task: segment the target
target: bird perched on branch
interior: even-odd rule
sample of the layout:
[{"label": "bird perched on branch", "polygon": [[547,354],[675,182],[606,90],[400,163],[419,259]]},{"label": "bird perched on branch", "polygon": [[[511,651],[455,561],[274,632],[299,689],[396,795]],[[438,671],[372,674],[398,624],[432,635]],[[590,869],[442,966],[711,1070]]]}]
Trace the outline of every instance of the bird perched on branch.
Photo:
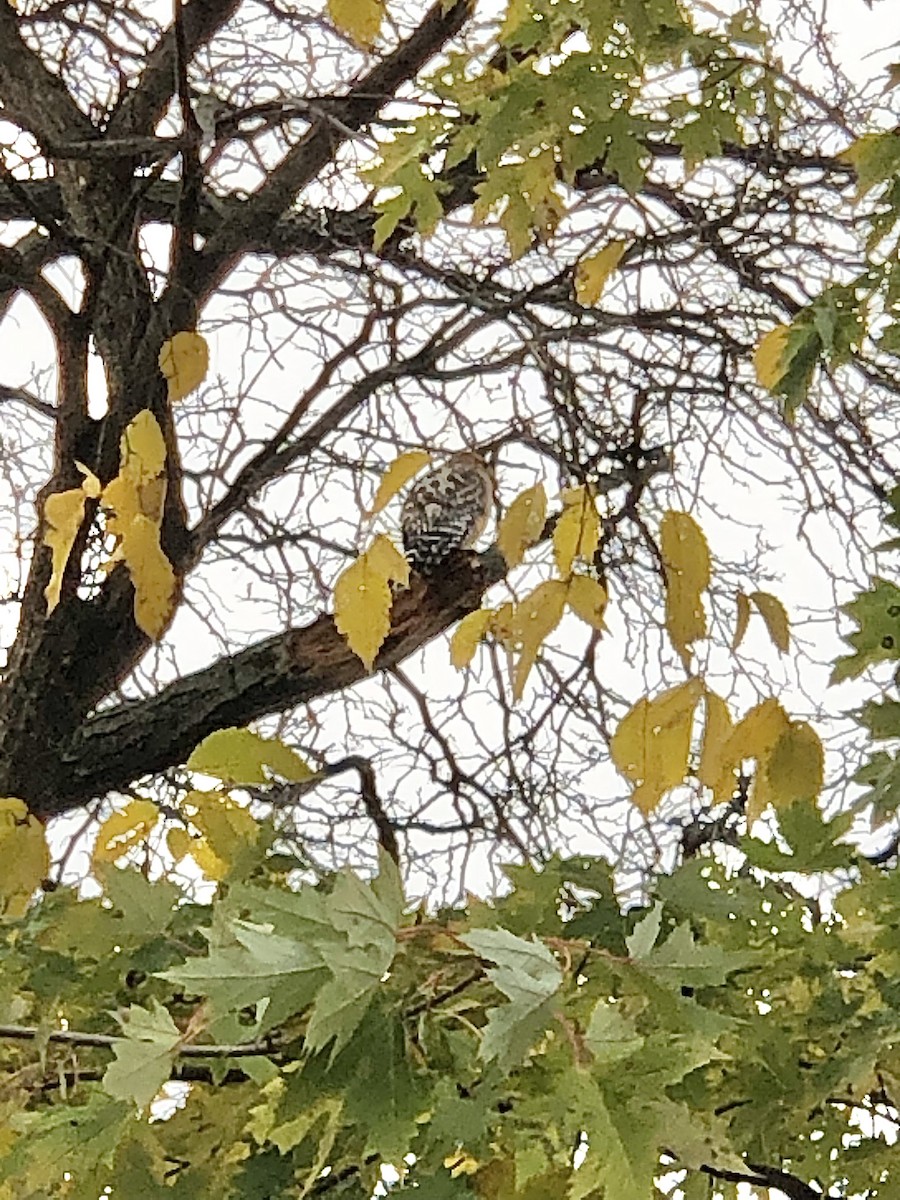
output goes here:
[{"label": "bird perched on branch", "polygon": [[494,492],[494,472],[478,453],[467,451],[455,455],[420,479],[411,490],[402,507],[401,526],[404,550],[411,567],[422,574],[433,574],[457,551],[471,546],[486,528]]}]

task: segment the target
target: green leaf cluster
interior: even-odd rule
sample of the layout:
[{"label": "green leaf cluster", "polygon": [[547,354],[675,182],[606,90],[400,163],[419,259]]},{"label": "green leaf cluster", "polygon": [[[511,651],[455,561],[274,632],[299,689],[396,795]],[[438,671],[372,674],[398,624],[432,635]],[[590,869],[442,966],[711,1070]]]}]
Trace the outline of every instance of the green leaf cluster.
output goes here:
[{"label": "green leaf cluster", "polygon": [[[747,843],[747,869],[732,872],[713,857],[692,859],[658,883],[641,907],[623,911],[604,862],[582,857],[509,868],[507,894],[434,914],[405,906],[395,865],[386,858],[373,881],[343,872],[316,885],[288,888],[280,861],[261,848],[244,878],[229,881],[209,905],[188,904],[170,884],[108,867],[101,899],[83,900],[61,889],[3,930],[0,1024],[32,1030],[32,1039],[4,1040],[0,1196],[94,1197],[98,1195],[266,1197],[336,1195],[366,1200],[382,1177],[430,1196],[630,1200],[659,1193],[655,1181],[672,1172],[696,1195],[709,1170],[751,1176],[746,1163],[775,1163],[822,1188],[874,1196],[897,1175],[897,1157],[881,1130],[861,1138],[857,1120],[900,1086],[900,992],[897,985],[900,894],[896,874],[883,875],[837,844],[848,823],[825,823],[805,804],[778,815],[793,855]],[[838,899],[839,918],[824,923],[784,878],[840,868],[854,875]],[[50,1037],[63,1027],[102,1038],[62,1043]]]}]

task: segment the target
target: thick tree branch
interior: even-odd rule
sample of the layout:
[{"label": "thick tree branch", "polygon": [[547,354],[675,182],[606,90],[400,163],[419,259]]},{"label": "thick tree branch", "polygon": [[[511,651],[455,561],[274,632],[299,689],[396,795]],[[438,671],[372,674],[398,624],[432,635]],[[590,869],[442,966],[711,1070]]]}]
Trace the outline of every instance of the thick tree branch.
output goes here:
[{"label": "thick tree branch", "polygon": [[19,18],[13,6],[5,3],[0,7],[0,95],[5,115],[32,132],[41,144],[54,140],[87,139],[97,136],[91,120],[75,104],[61,78],[49,71],[39,57],[23,41],[19,32]]},{"label": "thick tree branch", "polygon": [[151,134],[176,90],[176,66],[179,55],[179,39],[183,34],[182,48],[188,62],[200,47],[210,40],[238,9],[241,0],[193,0],[184,9],[181,35],[177,33],[174,25],[168,29],[146,59],[144,69],[136,87],[124,91],[107,124],[105,138],[112,139]]},{"label": "thick tree branch", "polygon": [[327,108],[269,176],[265,183],[246,203],[245,211],[226,221],[205,248],[196,283],[198,293],[208,293],[247,248],[247,225],[258,230],[257,236],[267,237],[298,195],[334,157],[336,151],[349,132],[356,132],[370,122],[401,85],[412,79],[463,26],[471,10],[471,0],[460,0],[448,7],[444,0],[438,0],[412,35],[353,85],[345,97],[331,98]]},{"label": "thick tree branch", "polygon": [[[20,793],[34,813],[46,818],[80,806],[91,798],[125,786],[135,779],[183,762],[201,739],[214,730],[235,726],[352,686],[368,676],[363,664],[349,648],[330,616],[322,616],[306,627],[286,631],[175,682],[150,699],[126,703],[87,720],[67,747],[61,749],[50,778],[31,771],[21,785],[28,790]],[[480,604],[484,591],[503,577],[507,568],[500,554],[491,549],[480,556],[464,556],[443,579],[428,586],[419,577],[395,599],[392,630],[376,663],[376,671],[397,665]]]}]

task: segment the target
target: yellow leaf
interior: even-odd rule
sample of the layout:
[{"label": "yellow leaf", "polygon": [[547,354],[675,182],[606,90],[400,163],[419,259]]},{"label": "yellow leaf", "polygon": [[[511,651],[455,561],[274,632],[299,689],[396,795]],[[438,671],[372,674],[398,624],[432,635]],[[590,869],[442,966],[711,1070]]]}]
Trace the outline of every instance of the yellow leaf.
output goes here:
[{"label": "yellow leaf", "polygon": [[764,621],[771,640],[781,653],[787,652],[790,640],[789,621],[785,607],[774,595],[758,591],[751,594],[749,598],[756,606]]},{"label": "yellow leaf", "polygon": [[184,828],[178,827],[172,827],[166,835],[166,843],[169,852],[176,863],[180,862],[183,858],[191,854],[194,840]]},{"label": "yellow leaf", "polygon": [[102,490],[102,486],[96,475],[86,466],[77,460],[75,460],[75,465],[84,477],[81,487],[86,496],[95,499],[99,497]]},{"label": "yellow leaf", "polygon": [[202,833],[205,844],[221,866],[211,863],[208,859],[205,865],[194,851],[200,847],[192,847],[191,854],[208,875],[207,865],[212,865],[221,872],[210,877],[220,880],[241,853],[256,843],[260,833],[259,825],[248,811],[234,803],[230,798],[214,792],[191,791],[184,799],[184,805],[193,809],[190,820]]},{"label": "yellow leaf", "polygon": [[710,581],[710,558],[707,543],[702,531],[688,513],[669,511],[663,516],[660,531],[660,546],[666,574],[666,626],[670,637],[682,660],[687,663],[691,645],[697,640],[706,636],[706,619],[701,594]]},{"label": "yellow leaf", "polygon": [[181,400],[200,385],[207,373],[209,362],[209,348],[204,338],[195,331],[183,331],[176,334],[162,345],[158,361],[159,367],[168,384],[168,401],[175,402]]},{"label": "yellow leaf", "polygon": [[736,651],[743,639],[746,633],[751,613],[751,606],[749,598],[744,593],[738,593],[736,600],[737,606],[737,611],[735,629],[731,647],[732,651]]},{"label": "yellow leaf", "polygon": [[137,515],[122,536],[122,556],[127,566],[135,590],[134,613],[136,624],[150,637],[158,641],[174,613],[176,579],[170,562],[161,549],[158,525],[148,517]]},{"label": "yellow leaf", "polygon": [[73,544],[83,521],[86,495],[82,487],[48,495],[44,508],[44,519],[45,523],[44,544],[50,548],[52,557],[51,577],[44,592],[48,616],[59,604],[62,580]]},{"label": "yellow leaf", "polygon": [[228,874],[229,864],[220,859],[209,845],[205,838],[200,837],[192,839],[190,855],[205,877],[215,882],[221,881]]},{"label": "yellow leaf", "polygon": [[145,841],[157,823],[160,811],[152,801],[144,799],[138,799],[130,802],[122,809],[113,813],[100,827],[92,856],[92,865],[114,862],[134,847]]},{"label": "yellow leaf", "polygon": [[576,558],[591,561],[599,543],[600,523],[594,500],[587,488],[582,486],[566,490],[562,496],[564,508],[556,524],[553,537],[555,558],[561,575],[565,577],[570,574]]},{"label": "yellow leaf", "polygon": [[598,304],[609,277],[618,266],[628,245],[625,241],[617,240],[610,243],[596,254],[582,260],[577,264],[575,274],[575,287],[577,300],[581,305],[590,306]]},{"label": "yellow leaf", "polygon": [[[126,428],[120,441],[120,473],[102,490],[101,503],[108,516],[107,525],[109,532],[118,537],[126,530],[137,516],[145,516],[158,521],[158,492],[161,481],[159,477],[165,465],[165,447],[159,427],[152,415],[145,409]],[[156,484],[148,498],[150,504],[144,505],[144,489]]]},{"label": "yellow leaf", "polygon": [[495,610],[491,624],[491,631],[496,639],[509,651],[513,649],[515,645],[514,623],[515,619],[515,605],[508,601]]},{"label": "yellow leaf", "polygon": [[1,797],[0,802],[0,829],[12,826],[27,820],[29,815],[28,805],[22,800],[15,797]]},{"label": "yellow leaf", "polygon": [[387,536],[379,534],[373,541],[366,554],[371,570],[380,575],[389,583],[396,583],[406,587],[409,583],[410,569],[408,561]]},{"label": "yellow leaf", "polygon": [[705,694],[705,723],[701,753],[697,773],[700,783],[712,791],[715,804],[727,801],[734,790],[735,766],[730,753],[730,740],[733,729],[733,724],[727,705],[721,697],[707,690]]},{"label": "yellow leaf", "polygon": [[652,813],[666,792],[683,781],[687,772],[694,712],[704,689],[699,680],[694,679],[666,691],[653,699],[642,698],[622,719],[611,741],[610,748],[613,761],[620,772],[635,785],[631,799],[644,814]]},{"label": "yellow leaf", "polygon": [[479,644],[490,627],[494,618],[493,610],[478,609],[464,617],[453,634],[450,645],[450,654],[452,665],[461,670],[470,663]]},{"label": "yellow leaf", "polygon": [[768,698],[749,711],[735,728],[729,742],[728,752],[735,765],[739,767],[743,760],[754,759],[758,761],[765,761],[782,735],[787,730],[789,723],[787,715],[779,703],[773,698]]},{"label": "yellow leaf", "polygon": [[369,514],[373,516],[382,511],[400,490],[418,473],[431,462],[431,456],[426,450],[411,450],[400,455],[393,461],[384,473],[379,483]]},{"label": "yellow leaf", "polygon": [[409,574],[408,564],[387,537],[380,536],[369,549],[339,576],[334,589],[334,617],[336,628],[347,640],[350,647],[370,671],[390,628],[390,615],[392,604],[391,581],[407,583]]},{"label": "yellow leaf", "polygon": [[129,473],[142,483],[157,477],[164,471],[166,460],[166,446],[162,431],[154,415],[149,410],[145,409],[139,412],[127,426],[120,439],[120,471]]},{"label": "yellow leaf", "polygon": [[0,803],[0,861],[3,865],[0,875],[0,914],[10,919],[19,919],[25,914],[32,897],[49,872],[50,860],[43,824],[29,814],[24,802],[16,798],[1,798]]},{"label": "yellow leaf", "polygon": [[599,631],[603,631],[605,627],[603,617],[608,601],[607,592],[598,581],[588,576],[576,575],[569,578],[566,599],[569,606],[578,617]]},{"label": "yellow leaf", "polygon": [[770,801],[776,809],[786,808],[798,801],[814,801],[821,791],[824,780],[824,753],[821,741],[812,727],[806,722],[790,722],[771,752],[765,769],[770,791]]},{"label": "yellow leaf", "polygon": [[203,837],[193,837],[182,828],[173,828],[168,832],[166,840],[169,851],[176,863],[180,863],[186,857],[190,856],[205,876],[215,882],[221,881],[228,873],[229,864],[220,859],[214,852]]},{"label": "yellow leaf", "polygon": [[787,369],[784,358],[790,331],[790,326],[778,325],[764,335],[758,344],[753,356],[754,366],[758,382],[769,391],[773,390],[784,375]]},{"label": "yellow leaf", "polygon": [[565,604],[567,587],[564,580],[550,580],[538,585],[514,610],[511,625],[512,639],[519,648],[519,657],[513,677],[513,696],[517,701],[521,698],[528,676],[543,642],[560,622]]},{"label": "yellow leaf", "polygon": [[759,817],[773,799],[767,772],[768,760],[780,738],[788,730],[789,720],[781,705],[772,697],[752,708],[734,729],[725,752],[725,757],[733,763],[735,769],[739,768],[744,760],[755,759],[757,766],[754,776],[753,786],[747,805],[747,814],[748,827]]},{"label": "yellow leaf", "polygon": [[522,562],[526,549],[537,541],[543,530],[546,518],[547,502],[546,491],[541,483],[526,490],[516,497],[500,521],[497,534],[496,543],[510,568]]},{"label": "yellow leaf", "polygon": [[451,1177],[455,1178],[461,1175],[471,1175],[478,1171],[479,1167],[478,1161],[461,1149],[446,1156],[443,1165],[450,1170]]},{"label": "yellow leaf", "polygon": [[266,737],[244,728],[226,728],[212,733],[200,742],[187,760],[187,769],[207,774],[231,785],[266,784],[276,775],[291,782],[302,782],[311,778],[314,773],[299,755],[279,739]]},{"label": "yellow leaf", "polygon": [[338,29],[349,36],[356,44],[365,49],[372,49],[380,32],[385,12],[385,0],[328,0],[328,10],[330,18]]}]

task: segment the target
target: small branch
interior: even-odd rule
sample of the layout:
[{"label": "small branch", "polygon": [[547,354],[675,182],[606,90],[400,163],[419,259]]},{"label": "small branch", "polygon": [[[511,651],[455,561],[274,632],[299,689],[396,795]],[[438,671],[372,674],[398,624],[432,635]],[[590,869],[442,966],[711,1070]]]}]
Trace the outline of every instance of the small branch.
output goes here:
[{"label": "small branch", "polygon": [[108,140],[136,134],[150,135],[166,108],[176,88],[176,64],[179,53],[177,38],[182,36],[181,57],[189,62],[199,48],[210,40],[238,9],[241,0],[192,0],[185,9],[182,35],[178,35],[173,25],[162,36],[159,42],[145,57],[143,70],[137,87],[125,89],[107,125]]},{"label": "small branch", "polygon": [[712,1178],[734,1183],[746,1183],[755,1187],[777,1188],[791,1200],[827,1200],[833,1193],[824,1193],[815,1189],[797,1177],[776,1168],[747,1162],[748,1172],[719,1169],[707,1164],[701,1166],[700,1171]]},{"label": "small branch", "polygon": [[57,412],[53,405],[41,399],[25,389],[0,384],[0,404],[9,403],[20,404],[48,420],[54,422],[57,418]]},{"label": "small branch", "polygon": [[112,160],[138,158],[144,163],[161,159],[170,159],[188,144],[188,139],[182,134],[171,137],[140,136],[80,141],[66,141],[47,145],[48,154],[55,160],[75,159],[80,160]]},{"label": "small branch", "polygon": [[[32,1041],[46,1038],[49,1042],[103,1049],[113,1049],[120,1043],[129,1039],[119,1036],[67,1030],[53,1030],[48,1034],[39,1028],[14,1025],[0,1025],[0,1039]],[[180,1057],[201,1059],[208,1058],[217,1059],[251,1057],[272,1057],[277,1055],[272,1041],[231,1045],[219,1044],[182,1046],[177,1052]]]},{"label": "small branch", "polygon": [[399,865],[400,853],[394,828],[384,809],[377,791],[376,776],[370,761],[360,756],[349,756],[344,759],[324,767],[325,776],[332,776],[348,770],[357,770],[360,780],[360,792],[367,814],[376,828],[379,846]]},{"label": "small branch", "polygon": [[360,778],[360,793],[367,814],[376,828],[378,844],[399,866],[400,856],[394,824],[388,816],[378,795],[375,772],[370,761],[362,756],[352,755],[332,763],[323,764],[310,778],[299,782],[269,787],[244,788],[254,800],[281,808],[288,808],[298,803],[302,797],[314,789],[324,780],[351,770],[357,771]]}]

